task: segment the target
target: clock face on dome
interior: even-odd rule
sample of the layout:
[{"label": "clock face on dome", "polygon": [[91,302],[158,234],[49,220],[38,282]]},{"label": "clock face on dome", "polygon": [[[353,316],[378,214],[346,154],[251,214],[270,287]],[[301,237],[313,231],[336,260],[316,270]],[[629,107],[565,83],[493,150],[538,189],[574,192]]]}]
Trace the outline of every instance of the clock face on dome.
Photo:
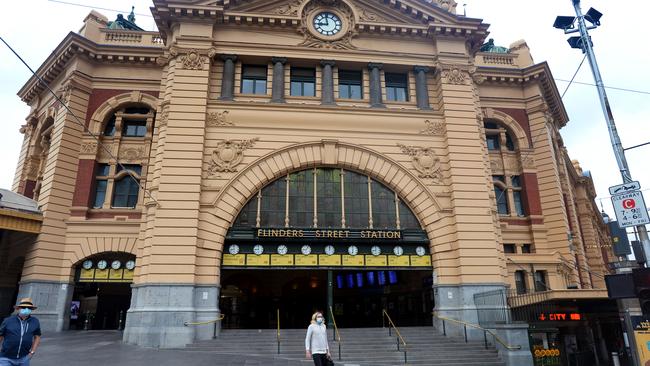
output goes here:
[{"label": "clock face on dome", "polygon": [[342,21],[337,15],[330,12],[321,12],[314,17],[313,24],[316,31],[323,35],[328,36],[333,36],[340,32],[342,28]]}]

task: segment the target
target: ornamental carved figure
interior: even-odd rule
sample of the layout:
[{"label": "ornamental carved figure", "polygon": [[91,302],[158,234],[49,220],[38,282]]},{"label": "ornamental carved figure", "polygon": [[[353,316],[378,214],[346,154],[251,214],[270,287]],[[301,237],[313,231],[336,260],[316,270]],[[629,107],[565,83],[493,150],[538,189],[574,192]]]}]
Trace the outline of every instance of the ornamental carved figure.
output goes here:
[{"label": "ornamental carved figure", "polygon": [[377,14],[367,9],[356,6],[359,14],[359,20],[363,21],[364,22],[385,22],[386,20]]},{"label": "ornamental carved figure", "polygon": [[432,147],[409,146],[401,144],[398,144],[403,153],[412,157],[412,163],[414,167],[419,173],[419,178],[430,178],[439,183],[443,182],[442,181],[441,163],[434,150]]},{"label": "ornamental carved figure", "polygon": [[255,142],[259,141],[259,137],[247,140],[221,140],[213,151],[210,164],[207,170],[208,175],[211,176],[221,172],[237,172],[236,166],[240,164],[244,156],[244,151],[254,146]]},{"label": "ornamental carved figure", "polygon": [[170,111],[166,110],[162,112],[161,116],[158,120],[158,126],[160,127],[167,126],[169,116],[169,112]]},{"label": "ornamental carved figure", "polygon": [[202,70],[204,65],[205,59],[199,52],[197,49],[192,49],[187,51],[187,52],[181,59],[182,64],[184,69],[197,70]]},{"label": "ornamental carved figure", "polygon": [[302,0],[296,0],[281,6],[272,10],[271,13],[281,15],[296,16],[298,15],[298,11],[302,3]]},{"label": "ornamental carved figure", "polygon": [[229,126],[234,126],[234,123],[228,119],[229,111],[225,111],[221,112],[209,112],[207,118],[207,125],[212,127]]},{"label": "ornamental carved figure", "polygon": [[445,133],[446,128],[445,127],[444,123],[441,121],[437,121],[425,120],[425,125],[426,125],[425,129],[421,130],[420,133],[421,134],[437,136],[443,136]]}]

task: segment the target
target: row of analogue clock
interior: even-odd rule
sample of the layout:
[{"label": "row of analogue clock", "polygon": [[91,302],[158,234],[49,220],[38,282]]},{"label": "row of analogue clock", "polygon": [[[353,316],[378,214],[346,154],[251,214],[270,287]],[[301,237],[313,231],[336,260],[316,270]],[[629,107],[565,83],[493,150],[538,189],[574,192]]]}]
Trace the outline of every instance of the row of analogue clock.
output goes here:
[{"label": "row of analogue clock", "polygon": [[[97,269],[103,270],[107,268],[108,264],[107,260],[99,260],[97,263]],[[123,266],[128,270],[133,270],[135,267],[135,261],[129,259]],[[122,264],[119,260],[115,260],[111,262],[111,268],[116,270],[122,268]],[[92,268],[94,264],[92,260],[87,260],[82,263],[82,267],[87,270]]]},{"label": "row of analogue clock", "polygon": [[[236,255],[240,253],[240,247],[236,244],[229,245],[229,254]],[[253,254],[260,255],[264,253],[264,246],[258,244],[253,247]],[[277,254],[284,255],[288,253],[288,249],[286,245],[279,245],[277,248]],[[303,245],[301,248],[301,252],[303,255],[307,255],[311,254],[312,250],[311,246],[307,245]],[[352,245],[348,247],[348,253],[353,256],[357,255],[359,251],[356,245]],[[396,256],[400,256],[404,254],[404,249],[400,246],[395,246],[392,251]],[[332,255],[335,253],[335,249],[333,245],[328,245],[323,249],[327,255]],[[381,255],[381,249],[378,245],[371,248],[371,253],[376,256]],[[425,247],[419,246],[415,249],[418,256],[424,256],[426,253]]]}]

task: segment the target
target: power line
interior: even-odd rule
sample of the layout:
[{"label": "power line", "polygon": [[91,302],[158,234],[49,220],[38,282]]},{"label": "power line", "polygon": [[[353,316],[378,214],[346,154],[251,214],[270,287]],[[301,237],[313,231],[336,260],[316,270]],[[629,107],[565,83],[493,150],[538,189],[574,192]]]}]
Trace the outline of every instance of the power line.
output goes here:
[{"label": "power line", "polygon": [[89,129],[76,115],[67,105],[50,87],[26,62],[0,35],[0,39],[12,52],[29,70],[39,81],[66,110],[73,117],[75,122],[79,125],[97,142],[98,146],[111,157],[122,170],[126,171],[129,177],[134,180],[137,185],[148,195],[151,200],[159,204],[157,200],[152,195],[141,183],[140,180],[135,177],[132,172],[125,167],[105,144],[103,144],[98,136],[92,133]]},{"label": "power line", "polygon": [[[639,94],[650,95],[650,91],[644,91],[632,89],[624,88],[617,87],[605,86],[606,89],[616,90],[621,91],[630,92]],[[583,82],[573,81],[573,83],[581,85],[592,86],[596,86],[595,84]],[[559,78],[555,78],[556,81],[567,82],[572,82],[569,80],[561,79]]]},{"label": "power line", "polygon": [[[132,11],[126,11],[114,9],[100,7],[81,4],[63,1],[57,0],[47,0],[50,2],[59,3],[61,4],[75,6],[87,8],[96,9],[114,12],[119,13],[129,13]],[[134,13],[135,15],[153,18],[152,14]]]},{"label": "power line", "polygon": [[579,65],[570,81],[569,81],[567,86],[561,96],[561,99],[563,99],[566,93],[570,87],[578,73],[585,60],[587,56],[588,55],[585,55]]}]

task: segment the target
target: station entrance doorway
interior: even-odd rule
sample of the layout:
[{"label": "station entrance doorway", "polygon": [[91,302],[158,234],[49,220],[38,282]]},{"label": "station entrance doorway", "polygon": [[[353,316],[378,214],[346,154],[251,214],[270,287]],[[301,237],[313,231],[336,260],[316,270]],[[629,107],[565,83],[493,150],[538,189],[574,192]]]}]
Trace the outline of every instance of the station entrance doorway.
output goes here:
[{"label": "station entrance doorway", "polygon": [[376,270],[364,268],[360,269],[288,269],[282,270],[260,269],[227,269],[222,271],[222,289],[220,308],[225,317],[222,323],[223,328],[246,329],[276,328],[279,314],[280,326],[284,328],[305,328],[309,323],[311,315],[316,311],[321,311],[330,319],[329,305],[332,307],[338,327],[376,327],[382,325],[382,310],[387,310],[393,320],[400,326],[432,325],[431,311],[434,307],[432,289],[432,275],[431,270],[394,269],[386,268]]}]

